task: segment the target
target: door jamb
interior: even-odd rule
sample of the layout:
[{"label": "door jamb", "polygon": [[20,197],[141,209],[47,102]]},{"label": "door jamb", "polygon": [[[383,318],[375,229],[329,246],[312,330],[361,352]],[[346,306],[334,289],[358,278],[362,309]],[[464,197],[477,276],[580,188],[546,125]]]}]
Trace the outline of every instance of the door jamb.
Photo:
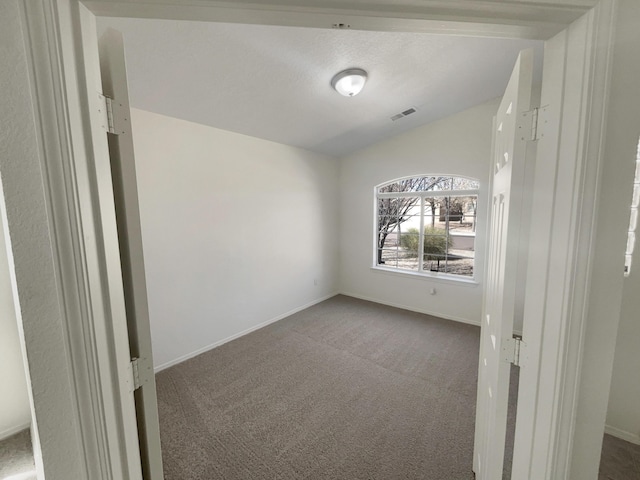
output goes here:
[{"label": "door jamb", "polygon": [[[555,87],[562,104],[549,107],[561,133],[542,153],[539,144],[536,166],[537,185],[532,202],[540,207],[532,213],[532,242],[548,246],[543,250],[530,248],[525,309],[525,326],[523,334],[528,346],[528,362],[537,364],[535,379],[525,367],[520,373],[520,382],[536,384],[535,397],[518,399],[534,406],[530,416],[517,418],[513,478],[569,478],[573,453],[573,444],[585,329],[589,321],[588,305],[595,245],[607,107],[613,52],[617,1],[603,0],[579,21],[584,23],[584,52],[578,62],[568,65],[565,43],[563,84]],[[527,318],[544,318],[541,328],[530,328],[536,322],[526,322]],[[542,189],[541,183],[550,181],[555,178],[554,184]],[[576,115],[575,98],[580,97],[579,110]],[[569,72],[574,82],[566,83]],[[567,90],[574,96],[570,100]],[[575,72],[578,64],[582,70]],[[549,204],[552,211],[544,209]]]}]

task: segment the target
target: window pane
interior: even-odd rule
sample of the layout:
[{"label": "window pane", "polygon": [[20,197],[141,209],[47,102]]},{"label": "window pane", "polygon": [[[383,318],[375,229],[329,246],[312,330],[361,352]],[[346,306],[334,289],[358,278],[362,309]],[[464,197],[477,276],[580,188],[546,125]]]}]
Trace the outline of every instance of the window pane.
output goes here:
[{"label": "window pane", "polygon": [[627,245],[626,250],[626,254],[629,255],[633,254],[635,243],[635,233],[633,232],[629,232],[628,235]]},{"label": "window pane", "polygon": [[424,254],[423,261],[423,271],[440,272],[444,272],[447,259],[446,258],[446,254],[427,253],[429,254]]},{"label": "window pane", "polygon": [[635,184],[634,186],[632,202],[632,207],[636,207],[640,206],[640,184]]},{"label": "window pane", "polygon": [[628,276],[630,272],[632,263],[632,255],[626,255],[625,258],[625,268],[624,272],[626,276]]},{"label": "window pane", "polygon": [[433,190],[441,191],[446,190],[451,190],[453,185],[453,181],[451,177],[441,177],[439,182],[434,186]]},{"label": "window pane", "polygon": [[637,226],[638,213],[638,209],[636,208],[632,208],[631,211],[629,230],[630,231],[635,231]]},{"label": "window pane", "polygon": [[472,277],[473,275],[473,261],[469,261],[459,260],[451,261],[451,260],[447,263],[446,272],[447,273],[456,275]]},{"label": "window pane", "polygon": [[419,260],[417,255],[415,256],[409,256],[403,257],[398,259],[398,268],[401,269],[414,271],[418,271],[419,265]]},{"label": "window pane", "polygon": [[378,193],[403,192],[416,192],[454,190],[475,190],[479,189],[479,182],[475,180],[460,177],[442,176],[424,176],[399,180],[382,185],[378,187]]},{"label": "window pane", "polygon": [[452,177],[452,190],[475,190],[479,189],[479,182],[469,179],[457,177]]},{"label": "window pane", "polygon": [[474,256],[474,252],[471,250],[458,250],[450,249],[449,251],[447,265],[447,273],[466,276],[473,276]]},{"label": "window pane", "polygon": [[378,265],[382,265],[392,267],[398,267],[398,249],[378,249]]}]

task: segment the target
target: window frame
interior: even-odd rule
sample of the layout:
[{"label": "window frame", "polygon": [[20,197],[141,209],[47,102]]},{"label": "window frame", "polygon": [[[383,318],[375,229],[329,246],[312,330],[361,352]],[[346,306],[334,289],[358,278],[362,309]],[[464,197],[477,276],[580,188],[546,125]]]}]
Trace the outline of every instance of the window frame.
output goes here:
[{"label": "window frame", "polygon": [[[372,270],[416,278],[444,280],[448,282],[477,285],[475,247],[476,239],[474,233],[474,264],[473,275],[469,276],[437,271],[424,270],[424,254],[418,254],[418,271],[386,266],[378,263],[379,215],[379,200],[386,198],[400,198],[419,197],[420,223],[418,252],[423,252],[424,246],[424,236],[425,218],[424,211],[426,198],[443,197],[475,197],[476,205],[478,211],[482,187],[479,179],[462,175],[446,174],[422,174],[402,177],[383,182],[374,187],[373,218],[373,241]],[[405,191],[401,192],[379,192],[381,188],[406,180],[423,178],[425,177],[441,177],[468,180],[477,183],[477,188],[469,189]],[[475,220],[477,228],[478,217],[476,214]]]},{"label": "window frame", "polygon": [[633,258],[636,245],[637,228],[640,208],[640,138],[639,138],[636,152],[634,176],[632,196],[630,207],[630,214],[629,225],[627,235],[627,240],[625,249],[624,278],[629,277],[631,273],[633,262]]}]

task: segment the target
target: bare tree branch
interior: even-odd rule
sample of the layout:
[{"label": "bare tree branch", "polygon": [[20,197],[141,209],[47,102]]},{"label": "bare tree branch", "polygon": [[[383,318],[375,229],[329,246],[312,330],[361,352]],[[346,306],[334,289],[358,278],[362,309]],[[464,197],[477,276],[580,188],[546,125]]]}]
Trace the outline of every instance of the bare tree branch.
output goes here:
[{"label": "bare tree branch", "polygon": [[[389,234],[397,227],[408,219],[407,214],[419,202],[419,197],[400,197],[396,198],[386,198],[378,199],[378,243],[377,264],[383,264],[382,254],[382,250]],[[430,177],[420,177],[401,180],[379,188],[379,193],[412,192],[419,192],[431,190],[438,186],[444,186],[447,182],[451,183],[451,177],[428,176]],[[431,204],[432,212],[435,204],[432,200]],[[450,190],[453,185],[446,185]]]}]

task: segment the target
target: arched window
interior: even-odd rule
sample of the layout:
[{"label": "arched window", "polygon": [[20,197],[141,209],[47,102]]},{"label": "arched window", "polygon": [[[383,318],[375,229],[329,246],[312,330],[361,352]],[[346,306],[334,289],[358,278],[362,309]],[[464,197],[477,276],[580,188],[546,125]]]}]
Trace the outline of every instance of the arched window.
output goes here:
[{"label": "arched window", "polygon": [[390,181],[376,187],[375,200],[377,207],[377,216],[375,232],[375,266],[396,271],[407,271],[431,276],[437,275],[473,277],[474,271],[476,216],[479,184],[478,180],[448,175],[426,175]]}]

